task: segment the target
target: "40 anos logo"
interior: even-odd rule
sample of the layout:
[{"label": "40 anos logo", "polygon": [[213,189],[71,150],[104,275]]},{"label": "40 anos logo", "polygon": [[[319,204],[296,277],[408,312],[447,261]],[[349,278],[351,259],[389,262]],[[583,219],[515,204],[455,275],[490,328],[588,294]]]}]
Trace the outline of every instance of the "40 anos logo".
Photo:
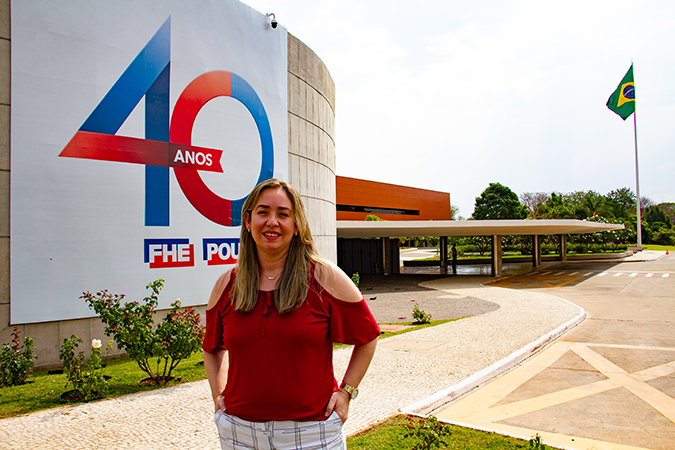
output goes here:
[{"label": "40 anos logo", "polygon": [[[189,83],[178,98],[171,116],[169,103],[171,48],[170,16],[117,80],[58,156],[140,164],[145,165],[145,226],[169,226],[169,169],[172,168],[182,191],[194,208],[211,221],[224,226],[240,226],[241,206],[246,198],[225,199],[212,192],[202,180],[199,171],[224,172],[220,163],[222,150],[192,146],[191,139],[193,126],[199,112],[206,103],[217,97],[231,97],[242,103],[254,119],[259,134],[262,151],[262,161],[258,182],[272,177],[274,162],[273,142],[270,125],[264,106],[254,89],[242,77],[227,71],[213,71],[202,74]],[[117,136],[116,133],[144,96],[145,98],[145,139]],[[185,243],[172,243],[178,251],[176,260],[189,265]],[[172,259],[170,246],[163,254],[167,254],[167,262]]]}]

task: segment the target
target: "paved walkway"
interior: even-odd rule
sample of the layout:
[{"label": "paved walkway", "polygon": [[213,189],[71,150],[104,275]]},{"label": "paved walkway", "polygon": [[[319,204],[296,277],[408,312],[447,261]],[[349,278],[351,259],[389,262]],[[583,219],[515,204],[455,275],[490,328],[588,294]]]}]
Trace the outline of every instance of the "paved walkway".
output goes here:
[{"label": "paved walkway", "polygon": [[452,423],[528,438],[538,433],[545,443],[561,448],[585,450],[633,450],[640,449],[675,450],[675,289],[675,256],[651,252],[642,252],[619,263],[565,264],[554,269],[498,282],[513,288],[543,291],[563,296],[584,308],[589,316],[582,324],[521,366],[433,413],[440,419]]},{"label": "paved walkway", "polygon": [[[541,346],[581,320],[584,314],[580,308],[561,298],[545,293],[481,286],[487,277],[427,277],[420,287],[409,278],[397,284],[396,279],[363,281],[361,287],[378,321],[389,322],[410,316],[415,301],[436,319],[476,314],[472,317],[381,340],[369,372],[360,387],[360,395],[352,404],[345,431],[352,435],[407,408],[430,408],[447,401],[448,397],[467,391],[504,369],[513,365]],[[29,450],[50,448],[77,449],[218,449],[219,444],[211,416],[212,406],[207,381],[203,381],[101,401],[63,407],[0,421],[0,448]],[[334,362],[339,380],[349,359],[349,348],[335,351]]]}]

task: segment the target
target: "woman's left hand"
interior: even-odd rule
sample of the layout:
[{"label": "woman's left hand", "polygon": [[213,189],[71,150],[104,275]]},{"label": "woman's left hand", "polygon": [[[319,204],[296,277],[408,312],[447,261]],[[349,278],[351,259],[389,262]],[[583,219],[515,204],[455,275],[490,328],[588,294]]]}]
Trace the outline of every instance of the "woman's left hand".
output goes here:
[{"label": "woman's left hand", "polygon": [[340,389],[333,393],[329,401],[325,412],[325,416],[328,417],[335,411],[341,419],[343,424],[345,423],[348,417],[349,406],[350,400],[347,393]]}]

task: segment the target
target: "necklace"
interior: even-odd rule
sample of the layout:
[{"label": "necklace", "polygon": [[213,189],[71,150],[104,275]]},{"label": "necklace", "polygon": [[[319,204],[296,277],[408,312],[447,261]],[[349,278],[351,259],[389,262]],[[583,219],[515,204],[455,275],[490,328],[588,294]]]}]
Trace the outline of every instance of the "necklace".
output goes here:
[{"label": "necklace", "polygon": [[269,280],[274,280],[282,273],[281,272],[277,273],[277,274],[273,276],[269,276],[263,273],[262,275],[266,277]]}]

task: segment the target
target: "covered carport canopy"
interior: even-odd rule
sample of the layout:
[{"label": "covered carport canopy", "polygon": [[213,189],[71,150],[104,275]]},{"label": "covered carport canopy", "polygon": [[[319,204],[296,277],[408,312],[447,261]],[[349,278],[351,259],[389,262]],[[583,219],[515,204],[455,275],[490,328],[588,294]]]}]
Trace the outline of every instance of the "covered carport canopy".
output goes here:
[{"label": "covered carport canopy", "polygon": [[541,262],[541,249],[539,235],[561,235],[561,261],[566,259],[566,235],[607,231],[624,229],[624,224],[613,224],[571,219],[555,219],[553,220],[475,220],[453,221],[337,221],[337,237],[350,239],[359,238],[372,238],[421,237],[437,236],[441,237],[441,270],[447,267],[447,236],[491,236],[493,248],[492,255],[492,276],[501,276],[501,236],[510,235],[533,235],[533,264],[536,268]]}]

